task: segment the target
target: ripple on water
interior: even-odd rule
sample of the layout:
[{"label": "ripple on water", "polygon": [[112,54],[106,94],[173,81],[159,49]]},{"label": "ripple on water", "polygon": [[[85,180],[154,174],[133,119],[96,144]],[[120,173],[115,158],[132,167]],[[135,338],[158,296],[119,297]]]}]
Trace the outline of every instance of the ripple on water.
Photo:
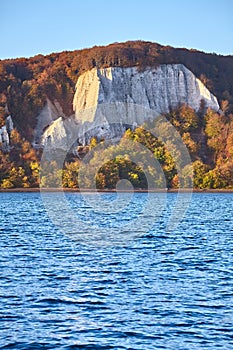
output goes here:
[{"label": "ripple on water", "polygon": [[[39,193],[0,193],[0,230],[1,234],[0,247],[0,349],[136,349],[171,349],[227,349],[233,349],[233,267],[232,206],[233,194],[194,194],[191,205],[183,221],[175,231],[167,233],[164,229],[166,225],[166,216],[161,216],[150,232],[141,232],[133,239],[118,245],[111,244],[99,245],[77,242],[62,234],[50,221],[45,211]],[[67,194],[73,206],[77,206],[81,199],[77,194]],[[141,206],[141,194],[137,194],[135,205]],[[103,229],[109,223],[106,215],[101,223]],[[95,220],[94,214],[88,208],[88,219]],[[128,232],[121,223],[120,229],[124,235]],[[174,201],[174,194],[168,194],[168,201]],[[124,212],[126,223],[129,219],[129,214]],[[113,230],[117,228],[117,222],[113,222]],[[87,209],[82,204],[82,214]],[[112,194],[106,194],[111,202]],[[99,214],[97,220],[102,220]]]}]

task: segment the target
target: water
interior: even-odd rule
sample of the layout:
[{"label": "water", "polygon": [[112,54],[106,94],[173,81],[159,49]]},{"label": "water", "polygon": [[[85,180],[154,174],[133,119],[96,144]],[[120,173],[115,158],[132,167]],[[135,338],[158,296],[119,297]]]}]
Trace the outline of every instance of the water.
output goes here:
[{"label": "water", "polygon": [[[119,243],[95,244],[95,240],[77,241],[60,231],[52,223],[45,210],[39,193],[0,193],[0,236],[0,349],[173,349],[233,349],[233,239],[233,223],[232,208],[233,194],[193,194],[192,202],[183,221],[174,231],[166,232],[165,227],[170,205],[174,202],[176,194],[169,194],[167,198],[167,211],[163,213],[149,232],[143,232]],[[109,225],[107,216],[100,213],[91,213],[90,208],[81,205],[80,195],[70,193],[67,197],[73,210],[81,211],[86,220],[98,221],[99,227],[103,229]],[[141,206],[146,194],[136,194],[130,214],[124,211],[124,220]],[[116,221],[119,220],[119,233],[125,228],[121,223],[121,216],[111,216],[112,226],[116,230]],[[110,202],[114,199],[114,194],[105,194],[104,198]],[[57,194],[50,194],[55,204]]]}]

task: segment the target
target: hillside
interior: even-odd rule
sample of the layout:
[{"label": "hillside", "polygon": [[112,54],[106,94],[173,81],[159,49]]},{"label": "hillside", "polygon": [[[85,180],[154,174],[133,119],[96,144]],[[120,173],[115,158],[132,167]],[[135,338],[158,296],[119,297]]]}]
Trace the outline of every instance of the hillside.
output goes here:
[{"label": "hillside", "polygon": [[[56,53],[46,56],[40,55],[30,58],[23,58],[0,61],[0,134],[3,143],[0,152],[1,163],[0,168],[0,184],[1,188],[22,187],[37,187],[39,183],[39,162],[42,150],[41,135],[44,139],[59,141],[61,149],[72,133],[77,122],[85,123],[80,119],[79,111],[86,106],[93,107],[92,103],[117,103],[133,102],[156,110],[165,116],[179,132],[190,153],[194,169],[194,186],[198,188],[218,188],[222,187],[233,188],[233,153],[232,149],[233,131],[232,117],[233,105],[233,56],[225,56],[184,49],[178,49],[149,42],[135,41],[137,42],[115,43],[105,47],[96,47],[77,51]],[[126,138],[134,142],[140,142],[148,148],[161,163],[168,187],[178,187],[179,183],[176,167],[165,145],[147,132],[147,120],[135,115],[129,123],[124,122],[113,131],[105,121],[106,133],[101,133],[104,126],[99,124],[98,131],[85,136],[85,140],[81,141],[80,153],[78,158],[71,154],[66,160],[63,178],[63,187],[78,187],[77,176],[81,163],[80,154],[84,155],[104,139],[112,139],[123,136],[117,149],[122,150]],[[140,168],[134,165],[127,160],[115,159],[101,168],[96,179],[99,188],[113,188],[122,177],[133,181],[136,188],[146,188],[147,184]],[[57,186],[56,174],[58,170],[55,162],[48,166],[48,172],[41,177],[43,186]],[[138,127],[131,131],[126,128],[131,123]],[[109,157],[114,151],[110,146],[106,151]],[[156,179],[154,184],[160,187],[160,180]],[[91,186],[87,179],[85,186]],[[83,133],[79,125],[78,133]],[[11,140],[6,147],[7,138]]]},{"label": "hillside", "polygon": [[95,67],[101,68],[108,67],[137,67],[142,70],[148,67],[156,67],[161,64],[183,64],[195,74],[220,101],[227,99],[231,105],[231,110],[233,103],[233,81],[232,77],[233,67],[233,57],[213,54],[208,54],[194,50],[178,49],[153,43],[137,41],[135,42],[117,43],[104,47],[95,47],[78,51],[55,53],[47,56],[39,55],[28,59],[24,58],[0,61],[0,123],[2,123],[2,118],[4,113],[2,108],[7,104],[15,125],[18,129],[27,139],[32,140],[37,116],[45,104],[47,97],[52,101],[56,99],[62,107],[65,114],[69,116],[73,113],[72,105],[72,101],[76,83],[78,78],[82,73]]}]

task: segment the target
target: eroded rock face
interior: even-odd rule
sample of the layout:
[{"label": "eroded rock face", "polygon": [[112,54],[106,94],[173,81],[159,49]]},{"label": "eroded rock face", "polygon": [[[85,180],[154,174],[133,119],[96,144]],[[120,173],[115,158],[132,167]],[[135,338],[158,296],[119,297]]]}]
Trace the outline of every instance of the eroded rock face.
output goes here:
[{"label": "eroded rock face", "polygon": [[78,144],[84,145],[89,142],[92,137],[110,139],[119,139],[127,128],[133,128],[150,118],[155,118],[162,113],[166,113],[182,104],[187,104],[195,110],[199,109],[201,100],[205,101],[206,106],[218,111],[219,107],[217,99],[191,71],[181,64],[174,64],[170,65],[162,65],[155,69],[149,68],[143,71],[138,71],[136,67],[128,68],[115,68],[93,69],[80,76],[77,82],[73,102],[75,114],[66,119],[60,117],[53,121],[43,134],[42,143],[48,145],[53,149],[64,147],[65,151],[72,141],[76,140]]},{"label": "eroded rock face", "polygon": [[48,98],[47,101],[44,107],[40,113],[37,117],[37,123],[35,131],[34,144],[34,146],[39,146],[41,141],[41,137],[43,134],[46,128],[48,127],[55,121],[59,118],[65,117],[62,108],[59,103],[60,102],[56,101],[55,100],[53,104]]},{"label": "eroded rock face", "polygon": [[9,151],[10,149],[10,136],[11,132],[13,129],[14,128],[13,123],[11,116],[12,115],[8,115],[5,122],[5,126],[4,124],[0,129],[0,149],[4,150],[5,151]]},{"label": "eroded rock face", "polygon": [[200,101],[204,99],[207,107],[210,107],[215,110],[219,110],[219,105],[215,96],[211,94],[201,81],[195,77],[195,75],[182,64],[174,64],[170,65],[162,65],[155,69],[149,69],[139,72],[136,67],[128,68],[116,68],[94,69],[83,74],[77,81],[73,104],[77,117],[80,110],[90,108],[102,103],[113,103],[117,102],[138,104],[156,111],[159,114],[169,112],[170,108],[175,108],[180,104],[186,104],[196,110],[200,108]]}]

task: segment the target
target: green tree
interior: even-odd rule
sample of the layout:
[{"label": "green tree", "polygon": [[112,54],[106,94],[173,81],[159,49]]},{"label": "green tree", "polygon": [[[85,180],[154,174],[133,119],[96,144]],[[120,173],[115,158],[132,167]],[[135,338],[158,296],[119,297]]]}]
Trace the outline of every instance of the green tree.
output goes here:
[{"label": "green tree", "polygon": [[193,163],[194,181],[193,179],[194,187],[197,188],[206,188],[206,184],[203,183],[203,180],[207,173],[208,173],[209,169],[209,167],[201,161],[199,160],[198,160],[194,162]]}]

